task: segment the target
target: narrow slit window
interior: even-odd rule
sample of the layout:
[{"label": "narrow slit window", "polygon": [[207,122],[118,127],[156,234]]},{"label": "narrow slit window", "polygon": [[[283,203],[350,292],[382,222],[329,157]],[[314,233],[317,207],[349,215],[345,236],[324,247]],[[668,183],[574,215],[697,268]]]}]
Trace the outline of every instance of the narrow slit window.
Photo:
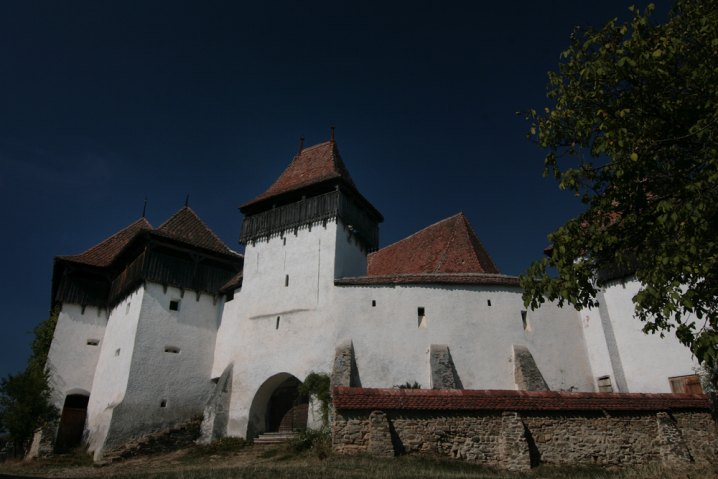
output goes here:
[{"label": "narrow slit window", "polygon": [[425,314],[425,308],[423,307],[418,307],[417,311],[418,321],[418,327],[421,328],[426,328],[428,325],[428,321]]},{"label": "narrow slit window", "polygon": [[115,356],[119,356],[120,354],[121,349],[119,348],[117,348],[115,352]]},{"label": "narrow slit window", "polygon": [[283,240],[283,245],[286,246],[286,237],[284,237]]},{"label": "narrow slit window", "polygon": [[131,302],[128,302],[126,306],[126,314],[129,314],[131,306]]},{"label": "narrow slit window", "polygon": [[99,339],[88,339],[87,341],[87,345],[92,346],[98,346],[99,344]]},{"label": "narrow slit window", "polygon": [[174,311],[178,311],[180,306],[180,301],[178,300],[171,300],[169,304],[169,310]]},{"label": "narrow slit window", "polygon": [[289,274],[285,275],[285,287],[288,287],[289,283],[289,275],[287,275]]},{"label": "narrow slit window", "polygon": [[599,392],[613,392],[612,382],[611,381],[611,377],[607,375],[608,376],[604,376],[598,377],[597,382]]},{"label": "narrow slit window", "polygon": [[491,301],[489,298],[487,301],[487,306],[491,307],[492,305]]},{"label": "narrow slit window", "polygon": [[280,321],[280,316],[277,316],[276,320],[276,324],[275,329],[277,330],[279,329]]},{"label": "narrow slit window", "polygon": [[167,400],[166,399],[162,399],[160,403],[160,407],[163,408],[165,408],[167,404]]},{"label": "narrow slit window", "polygon": [[523,328],[525,330],[529,330],[529,328],[527,316],[527,312],[526,310],[522,310],[521,312],[521,316]]},{"label": "narrow slit window", "polygon": [[179,354],[180,352],[180,348],[173,346],[165,346],[164,350],[166,353]]},{"label": "narrow slit window", "polygon": [[376,307],[376,300],[372,300],[371,305],[373,306],[371,307]]}]

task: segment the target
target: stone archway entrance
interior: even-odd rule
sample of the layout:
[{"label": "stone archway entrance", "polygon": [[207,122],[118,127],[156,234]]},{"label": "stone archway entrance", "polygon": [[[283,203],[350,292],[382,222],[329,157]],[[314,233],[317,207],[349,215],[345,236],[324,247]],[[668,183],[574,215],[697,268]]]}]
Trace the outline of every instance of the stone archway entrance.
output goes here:
[{"label": "stone archway entrance", "polygon": [[287,432],[299,429],[305,429],[307,425],[308,402],[307,398],[301,398],[298,389],[301,384],[299,380],[292,376],[279,385],[271,395],[267,408],[267,415],[266,420],[267,432]]},{"label": "stone archway entrance", "polygon": [[308,398],[300,395],[298,390],[301,383],[296,377],[288,373],[280,373],[267,379],[257,391],[251,405],[248,432],[250,438],[266,432],[287,432],[306,428],[308,415]]},{"label": "stone archway entrance", "polygon": [[70,394],[66,396],[61,415],[55,446],[56,452],[64,452],[80,445],[82,440],[87,412],[87,407],[89,400],[89,395],[81,394]]}]

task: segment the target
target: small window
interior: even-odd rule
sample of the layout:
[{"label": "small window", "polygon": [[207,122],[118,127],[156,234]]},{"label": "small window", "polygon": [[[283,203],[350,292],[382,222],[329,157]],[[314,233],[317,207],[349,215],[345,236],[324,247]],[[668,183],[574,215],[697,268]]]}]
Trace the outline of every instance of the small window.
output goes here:
[{"label": "small window", "polygon": [[275,329],[278,330],[279,328],[280,320],[280,316],[277,316],[276,320],[276,324]]},{"label": "small window", "polygon": [[703,394],[703,390],[698,375],[692,374],[693,375],[688,375],[668,378],[673,393],[686,394]]},{"label": "small window", "polygon": [[287,275],[289,274],[285,275],[285,287],[288,287],[289,283],[289,275]]},{"label": "small window", "polygon": [[522,309],[521,314],[523,328],[525,331],[530,329],[529,328],[527,317],[527,311]]},{"label": "small window", "polygon": [[165,408],[167,404],[167,400],[166,399],[162,399],[160,403],[160,407],[163,408]]},{"label": "small window", "polygon": [[426,317],[425,312],[425,308],[423,307],[418,307],[417,311],[418,321],[418,327],[421,328],[427,328],[428,326],[428,320]]},{"label": "small window", "polygon": [[179,300],[171,300],[169,304],[169,310],[173,311],[177,311],[179,310],[180,302]]},{"label": "small window", "polygon": [[487,306],[491,307],[492,306],[491,301],[489,298],[487,301]]},{"label": "small window", "polygon": [[98,340],[100,339],[88,339],[87,341],[87,345],[92,346],[98,346],[100,341]]},{"label": "small window", "polygon": [[283,240],[283,246],[286,246],[286,237],[284,237]]},{"label": "small window", "polygon": [[131,302],[128,302],[126,306],[126,315],[129,314],[131,306]]},{"label": "small window", "polygon": [[115,356],[119,356],[120,354],[121,349],[119,348],[117,348],[115,352]]},{"label": "small window", "polygon": [[167,353],[179,354],[180,352],[180,348],[172,346],[166,346],[163,350]]},{"label": "small window", "polygon": [[610,376],[600,376],[602,377],[598,377],[597,382],[599,392],[613,392],[612,384]]},{"label": "small window", "polygon": [[373,306],[371,307],[376,307],[376,300],[372,300],[371,305]]}]

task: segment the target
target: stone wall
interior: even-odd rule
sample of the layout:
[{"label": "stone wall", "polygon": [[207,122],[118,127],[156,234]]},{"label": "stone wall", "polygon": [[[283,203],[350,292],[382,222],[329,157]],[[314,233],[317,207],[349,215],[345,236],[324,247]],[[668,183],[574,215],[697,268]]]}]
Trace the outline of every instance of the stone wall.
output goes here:
[{"label": "stone wall", "polygon": [[395,454],[420,453],[446,456],[512,470],[527,470],[541,463],[571,465],[637,465],[657,462],[673,467],[691,463],[714,463],[718,458],[718,436],[706,397],[698,395],[530,392],[522,391],[456,391],[337,388],[334,392],[333,446],[336,452],[344,454],[366,453],[384,456]]}]

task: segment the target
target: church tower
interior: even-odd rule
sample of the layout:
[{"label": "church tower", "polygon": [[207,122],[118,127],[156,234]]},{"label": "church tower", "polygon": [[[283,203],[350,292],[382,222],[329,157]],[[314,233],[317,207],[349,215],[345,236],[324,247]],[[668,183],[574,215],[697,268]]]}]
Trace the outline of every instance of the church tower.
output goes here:
[{"label": "church tower", "polygon": [[300,150],[277,180],[263,193],[239,208],[245,216],[240,241],[246,245],[243,291],[255,291],[268,299],[267,309],[279,313],[278,309],[294,310],[317,307],[322,300],[323,289],[330,287],[336,278],[366,274],[366,254],[378,248],[378,225],[383,219],[382,215],[359,193],[341,157],[332,135],[332,140]]},{"label": "church tower", "polygon": [[[303,427],[308,419],[306,403],[297,405],[297,386],[311,372],[331,372],[336,342],[335,328],[339,318],[332,311],[336,293],[335,279],[348,276],[366,275],[367,254],[378,248],[378,225],[384,218],[359,192],[347,170],[333,137],[329,141],[299,150],[287,168],[266,191],[240,208],[245,217],[242,227],[240,242],[246,245],[242,283],[233,289],[233,299],[225,304],[216,347],[212,376],[225,386],[212,409],[230,412],[226,419],[212,421],[208,439],[226,434],[252,438],[261,433],[276,431],[281,427]],[[301,416],[304,423],[287,426],[284,421]],[[296,407],[305,407],[302,413],[294,414]],[[229,401],[225,406],[222,397]]]}]

